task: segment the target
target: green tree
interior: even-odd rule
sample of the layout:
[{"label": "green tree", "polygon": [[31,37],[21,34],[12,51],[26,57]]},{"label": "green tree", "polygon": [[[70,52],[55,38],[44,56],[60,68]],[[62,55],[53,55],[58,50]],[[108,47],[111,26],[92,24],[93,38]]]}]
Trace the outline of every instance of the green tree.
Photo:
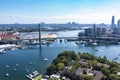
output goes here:
[{"label": "green tree", "polygon": [[120,80],[120,76],[118,76],[115,74],[109,74],[108,77],[109,80]]},{"label": "green tree", "polygon": [[79,66],[80,68],[80,65],[78,61],[75,61],[73,65],[73,66],[76,70]]},{"label": "green tree", "polygon": [[94,80],[94,77],[92,76],[87,75],[83,75],[83,77],[82,75],[80,80]]},{"label": "green tree", "polygon": [[104,75],[109,75],[110,74],[110,70],[108,69],[104,68],[103,67],[102,72]]},{"label": "green tree", "polygon": [[56,66],[53,64],[51,64],[50,67],[47,68],[47,73],[50,75],[56,73]]},{"label": "green tree", "polygon": [[60,70],[64,68],[64,63],[58,63],[57,66],[57,70]]}]

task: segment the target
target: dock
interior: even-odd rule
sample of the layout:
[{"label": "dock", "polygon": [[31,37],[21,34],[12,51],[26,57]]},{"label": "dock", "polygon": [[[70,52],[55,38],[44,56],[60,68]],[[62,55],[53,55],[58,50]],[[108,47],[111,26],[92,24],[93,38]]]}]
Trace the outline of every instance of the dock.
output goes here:
[{"label": "dock", "polygon": [[35,71],[30,74],[26,75],[27,78],[31,80],[38,80],[40,79],[37,79],[41,77],[42,79],[42,75],[40,76],[38,71]]},{"label": "dock", "polygon": [[40,74],[34,78],[32,79],[35,80],[41,80],[42,79],[42,75]]}]

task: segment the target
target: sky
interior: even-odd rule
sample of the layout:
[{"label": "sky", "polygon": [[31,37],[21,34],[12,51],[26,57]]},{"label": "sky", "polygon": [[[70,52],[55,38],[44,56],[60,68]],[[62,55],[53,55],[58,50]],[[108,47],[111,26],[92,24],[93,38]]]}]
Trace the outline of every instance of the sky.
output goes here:
[{"label": "sky", "polygon": [[117,23],[117,20],[120,19],[120,0],[0,0],[0,24],[10,24],[19,23],[23,24],[36,23],[42,23],[40,22],[49,23],[61,23],[74,22],[83,24],[96,23],[102,23],[109,24],[111,23],[111,19],[114,14],[115,18],[115,23]]}]

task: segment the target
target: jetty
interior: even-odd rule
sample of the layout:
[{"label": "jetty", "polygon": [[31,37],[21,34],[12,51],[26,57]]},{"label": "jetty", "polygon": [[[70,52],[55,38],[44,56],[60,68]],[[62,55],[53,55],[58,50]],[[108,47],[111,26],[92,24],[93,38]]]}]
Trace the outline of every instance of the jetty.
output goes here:
[{"label": "jetty", "polygon": [[33,80],[37,80],[39,79],[35,79],[37,78],[35,77],[39,75],[39,72],[37,71],[35,71],[30,74],[26,75],[26,76],[28,79]]}]

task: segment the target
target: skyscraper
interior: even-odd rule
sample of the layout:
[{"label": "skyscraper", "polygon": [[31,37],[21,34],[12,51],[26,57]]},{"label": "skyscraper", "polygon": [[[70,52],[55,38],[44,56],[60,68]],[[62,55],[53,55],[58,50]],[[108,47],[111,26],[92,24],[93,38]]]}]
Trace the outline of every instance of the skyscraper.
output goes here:
[{"label": "skyscraper", "polygon": [[111,30],[114,30],[115,26],[114,16],[112,16],[111,26]]},{"label": "skyscraper", "polygon": [[118,20],[117,27],[120,33],[120,20]]},{"label": "skyscraper", "polygon": [[120,20],[118,20],[117,27],[118,28],[120,29]]},{"label": "skyscraper", "polygon": [[95,40],[96,36],[96,25],[94,24],[93,26],[94,38]]}]

